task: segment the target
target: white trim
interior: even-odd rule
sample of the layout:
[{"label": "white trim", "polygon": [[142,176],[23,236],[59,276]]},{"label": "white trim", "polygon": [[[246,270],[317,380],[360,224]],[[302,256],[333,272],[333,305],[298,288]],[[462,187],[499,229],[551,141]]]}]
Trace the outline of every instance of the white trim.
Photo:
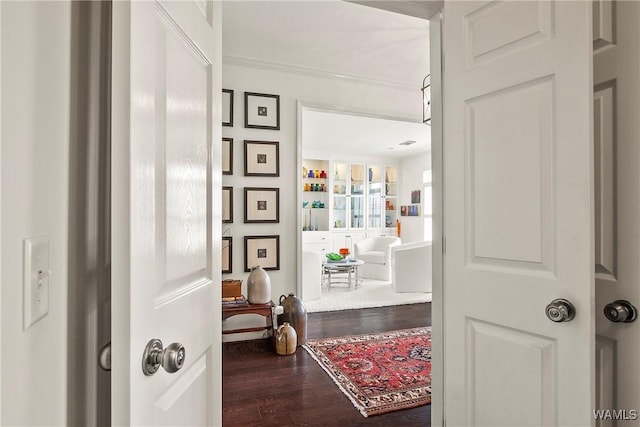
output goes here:
[{"label": "white trim", "polygon": [[443,95],[442,26],[442,14],[437,14],[430,19],[431,87],[432,114],[431,127],[432,201],[432,317],[432,361],[434,369],[432,369],[432,399],[431,424],[435,426],[442,426],[446,424],[444,412],[445,404],[445,380],[444,376],[446,359],[444,353],[444,300],[445,296],[444,279],[444,223],[445,219],[443,214],[444,198],[443,190],[444,186],[443,157]]},{"label": "white trim", "polygon": [[[1,367],[3,366],[2,361],[2,303],[1,305],[2,298],[0,297],[0,425],[2,422],[2,371]],[[2,184],[2,180],[1,176],[2,166],[1,168],[2,160],[1,156],[2,150],[2,140],[1,136],[2,120],[1,108],[0,110],[0,236],[3,236],[2,231],[2,196],[2,190],[1,192]],[[2,294],[2,256],[1,243],[0,246],[0,295]],[[1,78],[2,62],[1,47],[0,50],[0,102],[2,99],[2,93]],[[0,34],[2,33],[1,29],[2,15],[2,4],[0,1]],[[1,34],[0,37],[0,46],[2,45],[1,40]]]},{"label": "white trim", "polygon": [[368,84],[376,86],[387,86],[399,89],[415,91],[421,88],[415,85],[400,82],[373,78],[362,76],[336,73],[331,71],[298,66],[260,60],[249,58],[223,55],[223,64],[235,65],[254,68],[266,69],[295,74],[311,76],[319,78],[356,82]]}]

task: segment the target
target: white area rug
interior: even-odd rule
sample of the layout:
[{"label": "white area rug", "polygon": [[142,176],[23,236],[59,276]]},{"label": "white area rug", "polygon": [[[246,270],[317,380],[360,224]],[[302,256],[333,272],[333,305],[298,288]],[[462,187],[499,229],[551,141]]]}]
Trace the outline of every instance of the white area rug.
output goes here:
[{"label": "white area rug", "polygon": [[356,289],[349,290],[347,286],[335,285],[329,290],[323,288],[322,295],[320,299],[304,302],[307,312],[316,312],[333,311],[399,305],[432,302],[432,293],[395,293],[390,282],[379,281],[368,279],[363,279],[363,283]]}]

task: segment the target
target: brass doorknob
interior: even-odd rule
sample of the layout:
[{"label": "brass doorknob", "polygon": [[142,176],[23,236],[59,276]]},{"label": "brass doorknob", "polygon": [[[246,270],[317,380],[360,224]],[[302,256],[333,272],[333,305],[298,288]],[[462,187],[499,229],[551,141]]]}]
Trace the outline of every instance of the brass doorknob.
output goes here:
[{"label": "brass doorknob", "polygon": [[575,317],[575,308],[571,302],[565,299],[556,299],[549,303],[546,307],[546,315],[548,319],[554,322],[567,322],[571,320]]},{"label": "brass doorknob", "polygon": [[636,320],[637,316],[637,310],[635,306],[626,300],[617,300],[613,302],[608,304],[604,308],[604,313],[606,318],[612,322],[619,323],[630,323]]}]

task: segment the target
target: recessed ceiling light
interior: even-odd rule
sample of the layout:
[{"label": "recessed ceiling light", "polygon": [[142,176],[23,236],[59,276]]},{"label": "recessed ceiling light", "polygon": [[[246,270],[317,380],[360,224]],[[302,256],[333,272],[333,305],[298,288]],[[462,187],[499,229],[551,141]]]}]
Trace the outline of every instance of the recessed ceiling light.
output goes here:
[{"label": "recessed ceiling light", "polygon": [[404,146],[408,146],[416,143],[416,141],[412,140],[409,140],[399,143],[399,145]]}]

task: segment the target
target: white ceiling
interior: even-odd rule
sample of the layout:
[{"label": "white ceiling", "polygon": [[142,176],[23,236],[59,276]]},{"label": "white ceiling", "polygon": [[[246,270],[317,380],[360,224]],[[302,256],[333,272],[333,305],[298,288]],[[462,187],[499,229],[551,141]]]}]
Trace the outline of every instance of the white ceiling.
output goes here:
[{"label": "white ceiling", "polygon": [[[264,1],[224,1],[222,5],[223,27],[223,54],[226,61],[237,59],[288,67],[325,72],[334,75],[362,78],[415,89],[418,97],[424,76],[429,73],[429,60],[428,21],[423,19],[338,0],[308,1]],[[344,156],[399,158],[430,149],[430,128],[422,124],[324,112],[306,111],[303,121],[304,151],[330,150]],[[404,148],[397,144],[407,140],[414,140],[418,143]]]},{"label": "white ceiling", "polygon": [[[313,158],[319,154],[336,153],[336,158],[343,158],[377,159],[392,158],[396,159],[410,156],[418,152],[423,152],[430,149],[430,127],[424,124],[346,114],[308,110],[303,110],[302,123],[303,156]],[[404,146],[399,144],[406,141],[416,141],[415,144]]]},{"label": "white ceiling", "polygon": [[428,21],[423,19],[338,0],[308,1],[226,1],[222,2],[223,30],[223,56],[246,59],[323,71],[333,74],[355,77],[361,77],[420,88],[425,75],[429,73],[429,60]]}]

